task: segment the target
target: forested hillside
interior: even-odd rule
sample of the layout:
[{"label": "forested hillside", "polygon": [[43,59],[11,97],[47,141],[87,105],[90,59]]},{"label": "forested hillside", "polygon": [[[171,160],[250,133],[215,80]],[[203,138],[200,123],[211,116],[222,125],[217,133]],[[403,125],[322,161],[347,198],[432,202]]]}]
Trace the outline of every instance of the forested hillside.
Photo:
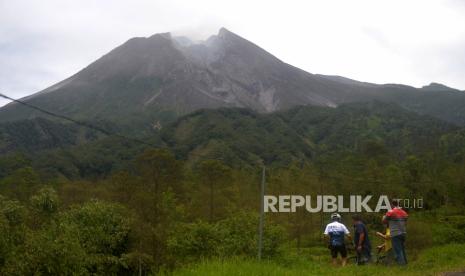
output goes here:
[{"label": "forested hillside", "polygon": [[227,158],[231,164],[252,163],[263,159],[266,164],[287,164],[292,161],[313,159],[325,155],[349,153],[360,153],[371,150],[402,157],[412,154],[424,154],[428,152],[443,153],[448,152],[452,154],[451,147],[459,148],[463,145],[461,128],[443,122],[428,116],[421,116],[392,104],[375,102],[366,104],[348,104],[335,109],[322,107],[298,107],[291,110],[269,114],[261,114],[243,109],[227,109],[199,111],[182,118],[162,131],[162,139],[181,156],[187,156],[191,153],[198,155]]},{"label": "forested hillside", "polygon": [[234,167],[253,166],[260,162],[270,165],[285,165],[295,161],[316,160],[320,156],[373,151],[403,157],[413,154],[433,153],[455,158],[461,158],[465,138],[463,129],[428,116],[424,116],[402,109],[396,105],[379,102],[349,104],[334,108],[306,106],[269,114],[258,113],[247,109],[231,109],[201,110],[185,116],[170,124],[152,129],[150,134],[142,132],[138,135],[126,134],[123,139],[119,134],[124,133],[124,129],[113,124],[102,122],[88,123],[113,135],[105,135],[98,131],[67,122],[60,122],[40,118],[12,123],[0,123],[2,149],[3,153],[20,152],[37,157],[54,154],[60,149],[77,158],[98,153],[99,157],[118,164],[119,159],[114,156],[134,148],[144,148],[150,145],[154,147],[171,149],[178,158],[195,162],[207,158],[220,158],[226,163]]},{"label": "forested hillside", "polygon": [[[262,165],[267,167],[267,194],[338,195],[365,194],[424,199],[425,209],[410,211],[408,251],[413,260],[437,246],[465,242],[463,226],[465,199],[464,129],[432,118],[407,111],[394,104],[376,103],[343,105],[337,108],[317,107],[301,107],[270,114],[263,114],[243,109],[199,110],[136,140],[104,135],[65,123],[36,120],[1,126],[3,152],[0,157],[0,225],[3,234],[0,243],[0,269],[2,274],[72,274],[119,275],[171,271],[208,259],[255,258],[257,250],[257,215],[260,200],[259,187]],[[297,212],[292,214],[267,214],[264,248],[264,257],[278,263],[294,262],[295,254],[315,259],[328,255],[320,233],[328,218],[322,213]],[[382,229],[380,214],[363,214],[372,234]],[[349,224],[349,214],[343,220]]]}]

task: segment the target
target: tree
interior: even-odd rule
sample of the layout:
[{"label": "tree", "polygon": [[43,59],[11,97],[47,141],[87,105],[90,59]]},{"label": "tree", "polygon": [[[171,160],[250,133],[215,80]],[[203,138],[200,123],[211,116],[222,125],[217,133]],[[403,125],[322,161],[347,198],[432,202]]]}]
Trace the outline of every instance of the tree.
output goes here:
[{"label": "tree", "polygon": [[26,237],[27,227],[26,229],[25,223],[27,219],[27,211],[25,207],[21,205],[18,201],[8,200],[0,195],[0,229],[1,233],[0,242],[0,268],[10,259],[14,251],[17,247],[22,245]]},{"label": "tree", "polygon": [[52,187],[45,187],[41,189],[40,188],[39,192],[31,197],[31,203],[35,210],[42,214],[49,215],[55,213],[58,209],[59,202],[57,193],[56,192]]},{"label": "tree", "polygon": [[139,244],[139,252],[144,247],[150,247],[156,265],[160,265],[164,255],[167,233],[172,221],[177,219],[171,214],[176,213],[175,200],[172,191],[178,189],[183,178],[183,170],[182,163],[176,159],[169,151],[162,149],[148,149],[136,159],[136,163],[137,169],[140,174],[140,184],[133,192],[131,204],[137,210],[140,221],[140,228],[146,230],[138,236],[143,244]]},{"label": "tree", "polygon": [[[122,255],[127,252],[131,221],[125,208],[119,205],[93,200],[81,206],[76,206],[64,213],[60,214],[56,220],[29,234],[23,245],[19,245],[13,251],[14,255],[8,259],[2,272],[3,274],[39,275],[103,275],[116,274],[124,269],[121,260]],[[50,205],[46,203],[46,210],[50,210]],[[42,198],[50,198],[46,196]]]},{"label": "tree", "polygon": [[215,187],[217,187],[225,184],[225,183],[231,176],[231,172],[230,168],[225,165],[220,161],[216,160],[206,160],[201,163],[199,167],[199,173],[202,183],[208,187],[209,191],[209,217],[210,223],[214,218],[214,207],[215,203],[214,199],[215,193]]},{"label": "tree", "polygon": [[155,222],[159,219],[158,216],[161,193],[166,190],[167,187],[171,186],[182,178],[182,167],[180,162],[176,160],[172,154],[168,151],[163,149],[150,149],[147,150],[137,158],[137,168],[142,177],[142,181],[147,184],[143,185],[147,192],[154,195],[154,204],[153,208],[154,214],[153,218]]},{"label": "tree", "polygon": [[17,199],[21,201],[27,201],[36,188],[40,185],[40,178],[37,172],[31,167],[24,167],[16,170],[10,173],[7,177],[3,178],[0,182],[0,187],[1,185],[4,194]]},{"label": "tree", "polygon": [[120,256],[127,248],[131,222],[128,216],[128,211],[122,206],[118,204],[104,202],[95,200],[86,203],[81,207],[75,207],[62,215],[59,220],[63,227],[65,232],[69,229],[72,231],[76,230],[79,241],[87,253],[96,254],[106,254],[114,256]]}]

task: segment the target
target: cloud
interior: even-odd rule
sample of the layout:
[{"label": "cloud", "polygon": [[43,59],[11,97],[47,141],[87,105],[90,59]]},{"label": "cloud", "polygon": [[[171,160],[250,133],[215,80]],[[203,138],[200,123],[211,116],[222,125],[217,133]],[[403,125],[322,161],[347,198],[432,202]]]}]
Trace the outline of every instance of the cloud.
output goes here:
[{"label": "cloud", "polygon": [[[313,73],[336,74],[364,81],[380,83],[393,82],[421,86],[432,81],[441,82],[453,87],[465,89],[465,52],[465,5],[463,1],[455,0],[443,1],[401,0],[371,1],[367,0],[339,1],[307,1],[239,0],[235,1],[207,0],[190,1],[186,0],[161,1],[157,0],[83,0],[79,1],[65,0],[0,0],[0,90],[15,97],[22,97],[39,91],[73,74],[131,37],[151,35],[155,33],[171,31],[177,34],[186,34],[197,39],[203,39],[223,26],[254,42],[286,62]],[[6,103],[0,100],[0,105]]]}]

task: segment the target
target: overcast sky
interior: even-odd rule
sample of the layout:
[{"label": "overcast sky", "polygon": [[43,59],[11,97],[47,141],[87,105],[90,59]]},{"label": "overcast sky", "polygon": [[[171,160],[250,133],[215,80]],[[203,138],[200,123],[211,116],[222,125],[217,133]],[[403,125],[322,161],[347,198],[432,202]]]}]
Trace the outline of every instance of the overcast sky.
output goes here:
[{"label": "overcast sky", "polygon": [[[412,0],[361,1],[351,0],[332,1],[254,0],[163,0],[0,0],[0,91],[17,98],[37,92],[73,74],[115,47],[132,37],[147,36],[161,32],[170,32],[202,39],[224,27],[257,44],[284,61],[312,73],[340,75],[363,81],[379,83],[401,83],[419,87],[432,82],[439,82],[465,91],[465,1],[457,0],[444,1]],[[0,106],[7,102],[0,100]]]}]

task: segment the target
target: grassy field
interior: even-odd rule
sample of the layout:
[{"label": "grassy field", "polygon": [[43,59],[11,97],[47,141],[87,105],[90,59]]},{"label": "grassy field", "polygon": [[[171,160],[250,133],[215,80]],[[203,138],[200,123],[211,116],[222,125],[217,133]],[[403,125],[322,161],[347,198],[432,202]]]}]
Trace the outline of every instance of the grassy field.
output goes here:
[{"label": "grassy field", "polygon": [[457,271],[465,271],[465,244],[455,244],[439,247],[431,248],[424,251],[406,267],[386,266],[372,264],[364,266],[349,265],[345,267],[334,267],[329,264],[329,259],[325,257],[320,259],[316,258],[310,259],[306,259],[296,256],[277,261],[271,260],[259,262],[255,260],[245,259],[211,260],[207,260],[199,264],[194,265],[174,271],[173,275],[213,275],[301,275],[423,275],[440,275],[444,272]]}]

